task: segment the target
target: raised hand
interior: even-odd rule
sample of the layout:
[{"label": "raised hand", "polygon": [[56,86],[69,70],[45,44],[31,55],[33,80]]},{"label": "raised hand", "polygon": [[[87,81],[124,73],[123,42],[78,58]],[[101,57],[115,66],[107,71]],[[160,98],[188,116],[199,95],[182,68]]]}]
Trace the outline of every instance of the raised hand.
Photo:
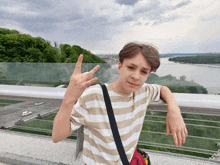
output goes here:
[{"label": "raised hand", "polygon": [[83,73],[82,75],[81,70],[81,69],[83,58],[83,57],[82,53],[79,57],[75,67],[75,69],[73,73],[70,78],[70,82],[67,89],[63,100],[60,108],[54,120],[53,127],[52,138],[53,136],[53,142],[58,142],[65,139],[67,137],[73,133],[73,130],[71,130],[70,119],[73,107],[75,103],[85,90],[88,86],[96,82],[98,78],[93,78],[94,73],[101,67],[98,65],[95,67],[89,72]]},{"label": "raised hand", "polygon": [[77,62],[75,66],[75,70],[74,71],[70,78],[70,82],[67,90],[68,90],[69,95],[71,98],[71,100],[77,100],[82,94],[88,86],[96,82],[97,80],[97,78],[93,78],[94,73],[101,67],[98,65],[95,67],[89,72],[81,73],[81,68],[83,59],[83,55],[81,54],[79,57]]}]

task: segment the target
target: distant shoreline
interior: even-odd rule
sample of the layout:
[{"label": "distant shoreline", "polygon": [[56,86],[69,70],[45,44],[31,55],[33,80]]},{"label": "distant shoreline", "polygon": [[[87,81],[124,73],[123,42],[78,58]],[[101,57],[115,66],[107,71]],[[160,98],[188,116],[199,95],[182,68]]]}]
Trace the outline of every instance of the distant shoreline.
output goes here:
[{"label": "distant shoreline", "polygon": [[219,68],[220,68],[220,64],[197,64],[189,63],[181,62],[173,61],[169,61],[174,63],[183,64],[194,65],[206,67]]}]

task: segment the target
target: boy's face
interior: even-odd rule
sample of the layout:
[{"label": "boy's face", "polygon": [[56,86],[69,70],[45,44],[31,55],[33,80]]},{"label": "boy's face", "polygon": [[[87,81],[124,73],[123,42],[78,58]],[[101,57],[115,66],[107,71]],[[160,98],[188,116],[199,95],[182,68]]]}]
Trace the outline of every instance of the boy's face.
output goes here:
[{"label": "boy's face", "polygon": [[143,86],[144,82],[146,81],[150,74],[151,70],[151,66],[140,52],[131,58],[128,58],[124,59],[123,63],[120,63],[119,61],[118,69],[119,75],[119,79],[118,79],[121,85],[121,90],[124,93],[131,94],[129,93],[134,92]]}]

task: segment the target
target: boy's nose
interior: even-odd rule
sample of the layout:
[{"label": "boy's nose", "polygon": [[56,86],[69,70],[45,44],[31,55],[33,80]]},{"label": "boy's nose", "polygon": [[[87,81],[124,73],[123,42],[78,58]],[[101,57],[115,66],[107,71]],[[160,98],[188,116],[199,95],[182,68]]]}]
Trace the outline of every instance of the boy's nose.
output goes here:
[{"label": "boy's nose", "polygon": [[133,79],[135,80],[139,80],[140,78],[140,74],[138,72],[134,72],[132,76]]}]

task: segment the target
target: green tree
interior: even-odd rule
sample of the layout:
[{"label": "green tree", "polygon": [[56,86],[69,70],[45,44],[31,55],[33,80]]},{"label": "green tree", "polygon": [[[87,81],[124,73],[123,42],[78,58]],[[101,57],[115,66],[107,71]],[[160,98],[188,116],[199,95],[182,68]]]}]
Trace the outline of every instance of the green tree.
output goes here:
[{"label": "green tree", "polygon": [[56,63],[57,62],[57,58],[58,54],[57,50],[52,47],[49,47],[49,46],[45,48],[43,52],[44,56],[45,56],[46,60],[45,62]]},{"label": "green tree", "polygon": [[186,89],[186,87],[180,86],[168,85],[170,86],[166,86],[172,91],[170,92],[177,93],[190,93],[189,90]]},{"label": "green tree", "polygon": [[106,62],[97,56],[96,56],[89,51],[86,50],[77,45],[69,46],[71,45],[65,44],[61,44],[58,49],[58,45],[56,41],[55,43],[54,41],[55,47],[52,47],[50,41],[45,41],[43,38],[39,37],[34,38],[29,35],[25,34],[19,34],[19,32],[12,30],[0,28],[0,62],[25,62],[58,63],[76,63],[78,58],[80,54],[84,54],[83,64],[84,63],[106,63]]},{"label": "green tree", "polygon": [[2,62],[57,62],[58,58],[57,59],[58,53],[57,49],[53,48],[50,44],[40,37],[34,38],[29,35],[23,34],[17,34],[11,33],[13,34],[0,34],[0,55],[1,59],[0,60]]},{"label": "green tree", "polygon": [[12,30],[1,28],[0,29],[0,34],[18,34],[20,33],[16,30]]},{"label": "green tree", "polygon": [[169,75],[163,76],[161,77],[162,81],[163,79],[166,80],[173,80],[177,78],[175,77],[170,74]]},{"label": "green tree", "polygon": [[147,83],[152,84],[157,81],[159,80],[159,76],[154,73],[151,73],[148,78],[146,82]]},{"label": "green tree", "polygon": [[182,76],[180,76],[180,81],[185,81],[186,80],[186,76],[184,75]]},{"label": "green tree", "polygon": [[206,94],[208,93],[206,89],[202,86],[198,84],[191,80],[192,81],[186,81],[186,76],[180,76],[180,78],[179,80],[175,77],[171,75],[168,75],[160,77],[154,73],[151,73],[148,78],[146,82],[146,83],[153,84],[158,84],[166,86],[174,93],[195,93]]},{"label": "green tree", "polygon": [[82,48],[81,47],[77,45],[73,45],[72,48],[73,49],[75,50],[78,55],[82,54]]},{"label": "green tree", "polygon": [[198,93],[198,91],[196,87],[195,86],[192,86],[188,87],[189,92],[192,93]]},{"label": "green tree", "polygon": [[29,55],[30,56],[26,55],[26,56],[22,58],[22,62],[38,62],[41,58],[42,62],[45,62],[45,58],[44,60],[42,59],[44,55],[39,49],[35,48],[29,48],[28,47],[27,52]]},{"label": "green tree", "polygon": [[66,44],[65,43],[62,47],[63,51],[66,55],[67,58],[69,58],[73,52],[72,49],[72,47],[70,45]]}]

